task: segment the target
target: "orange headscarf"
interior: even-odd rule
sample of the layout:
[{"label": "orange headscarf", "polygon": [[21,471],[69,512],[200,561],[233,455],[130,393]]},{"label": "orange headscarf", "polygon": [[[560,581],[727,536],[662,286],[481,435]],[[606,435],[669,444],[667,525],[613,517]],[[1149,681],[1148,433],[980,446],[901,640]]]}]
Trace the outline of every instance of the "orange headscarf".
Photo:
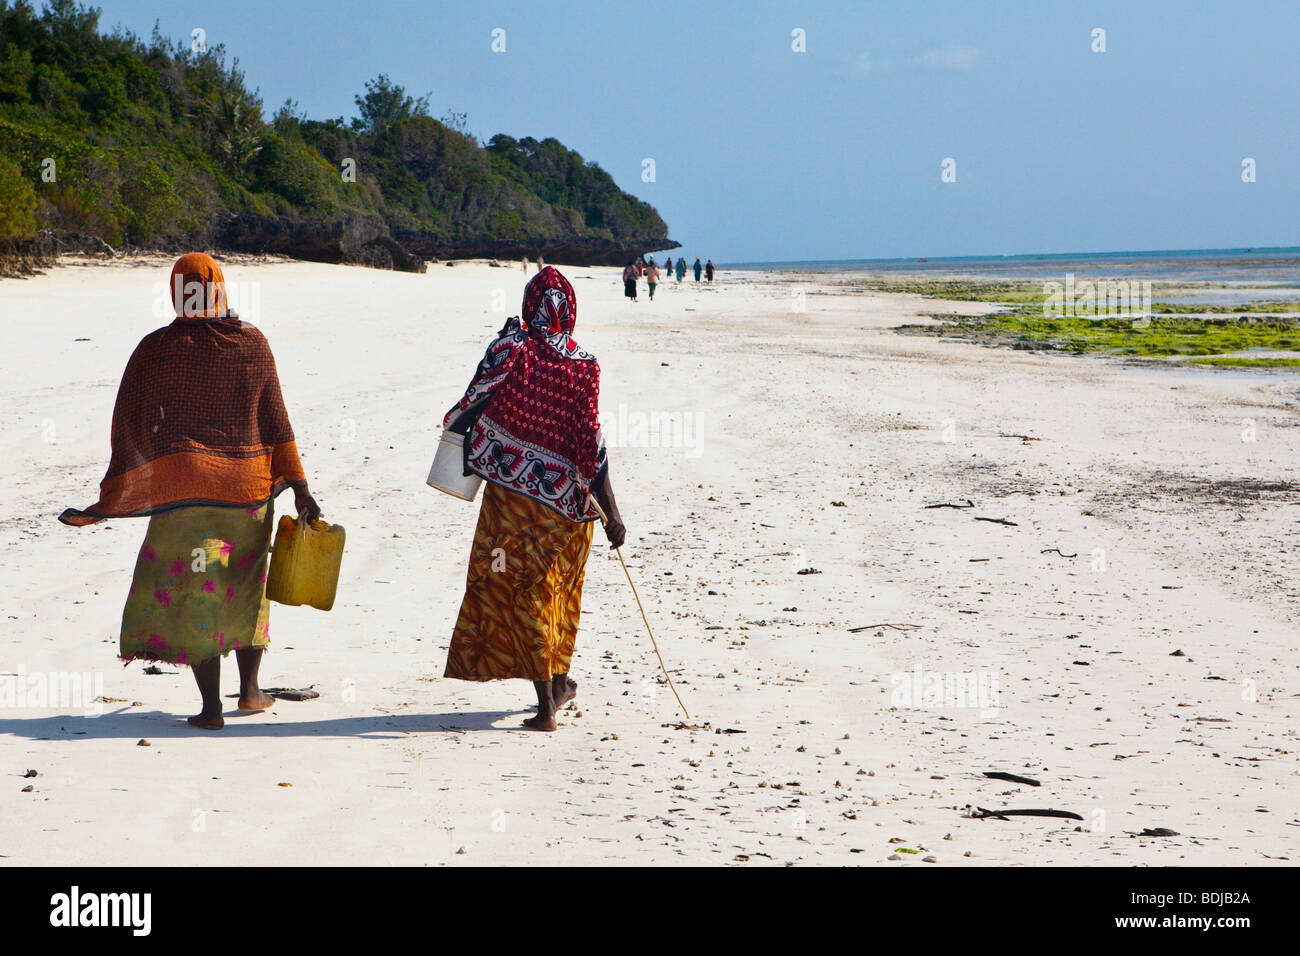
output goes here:
[{"label": "orange headscarf", "polygon": [[203,253],[189,253],[180,257],[173,267],[170,280],[170,292],[177,317],[189,319],[225,318],[229,311],[224,276],[219,264],[211,257]]}]

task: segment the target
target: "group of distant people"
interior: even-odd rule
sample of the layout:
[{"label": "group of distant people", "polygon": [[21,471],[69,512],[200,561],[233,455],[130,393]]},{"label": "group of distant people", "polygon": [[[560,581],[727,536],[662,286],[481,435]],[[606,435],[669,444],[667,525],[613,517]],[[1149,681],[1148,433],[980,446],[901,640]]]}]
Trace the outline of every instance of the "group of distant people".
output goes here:
[{"label": "group of distant people", "polygon": [[[655,290],[660,278],[661,269],[653,256],[629,259],[622,274],[626,298],[637,301],[637,288],[639,280],[643,277],[647,280],[649,299],[653,301]],[[675,263],[670,255],[662,268],[670,280],[675,275],[678,284],[684,279],[688,269],[684,257],[678,257]],[[697,256],[692,267],[695,281],[700,282],[702,277],[710,283],[714,280],[715,267],[710,258],[703,265]],[[535,264],[539,274],[545,267],[544,259],[539,255]],[[521,259],[523,270],[527,274],[531,261],[526,256]]]},{"label": "group of distant people", "polygon": [[[649,298],[652,302],[660,274],[660,268],[652,255],[648,260],[644,257],[631,259],[624,268],[622,275],[626,297],[636,302],[638,281],[643,275],[647,282]],[[669,279],[675,275],[679,284],[686,275],[687,267],[684,257],[679,257],[674,265],[671,255],[667,260],[663,268]],[[702,274],[710,284],[714,278],[715,268],[710,258],[703,266],[697,256],[693,266],[695,282],[700,282]]]}]

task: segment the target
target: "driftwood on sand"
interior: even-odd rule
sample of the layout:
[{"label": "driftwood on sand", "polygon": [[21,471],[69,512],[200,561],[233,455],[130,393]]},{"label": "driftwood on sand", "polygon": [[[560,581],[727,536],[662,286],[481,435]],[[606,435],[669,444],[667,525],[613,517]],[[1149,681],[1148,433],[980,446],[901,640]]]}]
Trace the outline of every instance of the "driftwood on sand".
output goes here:
[{"label": "driftwood on sand", "polygon": [[1071,819],[1083,821],[1083,817],[1075,812],[1050,809],[1015,809],[991,810],[976,807],[976,812],[970,814],[971,819],[999,819],[1006,820],[1013,816],[1029,816],[1059,818]]},{"label": "driftwood on sand", "polygon": [[1040,782],[1034,779],[1002,771],[987,771],[983,773],[985,777],[1023,784],[1036,787],[1040,786]]}]

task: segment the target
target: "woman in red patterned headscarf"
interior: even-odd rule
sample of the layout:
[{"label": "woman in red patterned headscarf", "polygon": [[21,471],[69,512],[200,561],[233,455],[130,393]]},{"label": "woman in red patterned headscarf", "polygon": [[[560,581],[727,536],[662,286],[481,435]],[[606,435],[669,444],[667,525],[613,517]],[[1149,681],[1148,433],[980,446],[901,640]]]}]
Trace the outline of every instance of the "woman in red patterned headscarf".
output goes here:
[{"label": "woman in red patterned headscarf", "polygon": [[221,658],[234,649],[240,674],[240,711],[269,709],[274,700],[260,689],[257,670],[269,637],[265,584],[273,519],[271,503],[282,491],[293,487],[297,512],[313,520],[321,511],[310,494],[283,399],[274,359],[264,335],[230,311],[221,266],[206,254],[190,253],[176,261],[170,279],[176,320],[144,337],[131,356],[121,380],[112,419],[110,460],[97,503],[59,515],[64,524],[83,527],[106,519],[149,517],[148,529],[136,563],[120,631],[120,657],[191,666],[203,700],[202,711],[188,721],[199,729],[218,730],[224,725],[219,687]]},{"label": "woman in red patterned headscarf", "polygon": [[532,730],[556,730],[556,713],[576,696],[577,685],[569,675],[579,618],[583,578],[597,512],[589,499],[596,498],[609,520],[604,529],[612,547],[621,546],[626,534],[610,484],[608,464],[598,419],[599,365],[570,337],[576,320],[576,298],[570,282],[554,267],[544,267],[525,288],[522,317],[510,318],[490,346],[463,398],[445,415],[443,427],[465,435],[465,474],[478,474],[487,481],[470,559],[466,591],[451,642],[445,676],[471,681],[518,678],[534,681],[539,713],[523,723]]}]

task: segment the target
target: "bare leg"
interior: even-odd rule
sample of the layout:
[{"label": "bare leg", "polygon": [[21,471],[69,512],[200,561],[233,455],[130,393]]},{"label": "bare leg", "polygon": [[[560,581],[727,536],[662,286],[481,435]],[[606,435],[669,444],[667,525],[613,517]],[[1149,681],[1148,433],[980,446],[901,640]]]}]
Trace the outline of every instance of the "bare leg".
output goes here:
[{"label": "bare leg", "polygon": [[235,652],[240,674],[240,694],[237,706],[241,711],[259,711],[271,708],[275,704],[275,699],[261,691],[258,679],[258,673],[264,648],[237,648]]},{"label": "bare leg", "polygon": [[525,720],[522,725],[530,729],[544,731],[555,731],[557,727],[555,718],[556,708],[552,694],[552,681],[533,681],[538,697],[538,712],[536,716]]},{"label": "bare leg", "polygon": [[555,674],[552,679],[552,697],[557,713],[576,697],[578,684],[567,674]]},{"label": "bare leg", "polygon": [[202,729],[219,730],[224,726],[224,721],[219,691],[221,656],[215,656],[210,660],[192,669],[202,698],[202,711],[197,715],[187,718],[189,724]]}]

